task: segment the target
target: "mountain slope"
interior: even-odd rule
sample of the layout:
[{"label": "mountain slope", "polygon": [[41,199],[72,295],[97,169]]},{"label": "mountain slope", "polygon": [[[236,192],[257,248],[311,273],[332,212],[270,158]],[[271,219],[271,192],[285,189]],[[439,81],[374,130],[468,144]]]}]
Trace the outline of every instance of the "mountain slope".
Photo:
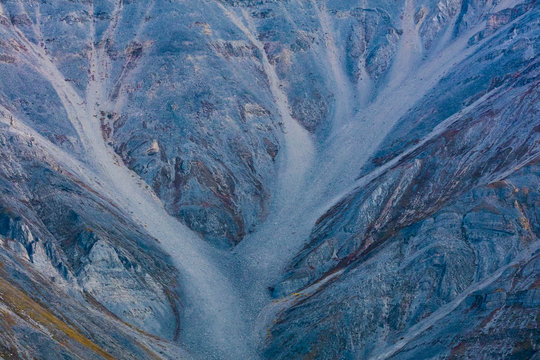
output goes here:
[{"label": "mountain slope", "polygon": [[536,313],[538,309],[539,160],[540,152],[539,86],[540,9],[535,0],[439,0],[253,1],[229,0],[175,1],[5,1],[0,4],[0,257],[1,357],[134,358],[292,358],[531,357],[538,349]]}]

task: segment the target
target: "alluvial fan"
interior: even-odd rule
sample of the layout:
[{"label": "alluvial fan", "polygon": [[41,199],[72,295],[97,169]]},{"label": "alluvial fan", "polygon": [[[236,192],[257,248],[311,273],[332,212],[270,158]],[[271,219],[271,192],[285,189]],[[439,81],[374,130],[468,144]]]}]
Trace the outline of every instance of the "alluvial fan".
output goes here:
[{"label": "alluvial fan", "polygon": [[533,0],[147,0],[1,0],[0,15],[0,359],[537,359],[540,355],[540,2]]}]

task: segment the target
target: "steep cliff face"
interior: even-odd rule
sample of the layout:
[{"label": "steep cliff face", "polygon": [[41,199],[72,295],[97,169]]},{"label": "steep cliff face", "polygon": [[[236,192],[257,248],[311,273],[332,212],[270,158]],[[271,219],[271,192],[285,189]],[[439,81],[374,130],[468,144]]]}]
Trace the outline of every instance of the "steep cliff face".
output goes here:
[{"label": "steep cliff face", "polygon": [[0,2],[0,323],[0,356],[8,358],[179,358],[396,358],[534,357],[538,350],[538,256],[540,167],[540,7],[535,0],[348,0],[340,1],[276,0],[130,1],[5,1]]}]

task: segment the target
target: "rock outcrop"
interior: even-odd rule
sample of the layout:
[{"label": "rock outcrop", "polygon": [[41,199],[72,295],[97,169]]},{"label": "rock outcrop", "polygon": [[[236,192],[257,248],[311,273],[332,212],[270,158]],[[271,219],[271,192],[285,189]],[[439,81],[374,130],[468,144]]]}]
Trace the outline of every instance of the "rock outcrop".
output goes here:
[{"label": "rock outcrop", "polygon": [[533,0],[304,0],[56,1],[8,0],[0,2],[0,358],[166,358],[239,359],[534,358],[538,356],[540,193],[540,4]]}]

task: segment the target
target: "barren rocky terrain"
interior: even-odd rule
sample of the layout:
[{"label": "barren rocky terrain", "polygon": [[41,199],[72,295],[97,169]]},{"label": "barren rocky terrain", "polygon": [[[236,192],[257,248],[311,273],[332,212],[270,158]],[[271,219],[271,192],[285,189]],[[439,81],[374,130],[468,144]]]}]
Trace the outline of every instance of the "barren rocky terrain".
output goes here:
[{"label": "barren rocky terrain", "polygon": [[0,359],[537,359],[540,347],[540,2],[529,0],[1,0],[0,11]]}]

